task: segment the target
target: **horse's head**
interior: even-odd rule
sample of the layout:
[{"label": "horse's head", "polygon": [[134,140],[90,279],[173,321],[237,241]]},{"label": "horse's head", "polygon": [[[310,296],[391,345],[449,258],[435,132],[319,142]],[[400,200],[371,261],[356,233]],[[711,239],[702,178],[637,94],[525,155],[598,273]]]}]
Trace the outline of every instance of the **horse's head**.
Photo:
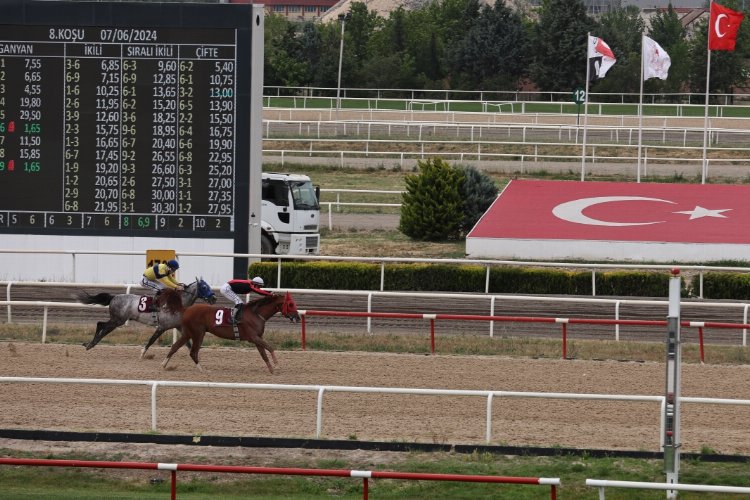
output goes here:
[{"label": "horse's head", "polygon": [[204,300],[210,304],[214,304],[217,300],[215,294],[208,283],[201,278],[196,278],[196,296]]},{"label": "horse's head", "polygon": [[296,304],[290,293],[286,291],[286,293],[283,297],[283,302],[282,302],[280,311],[282,315],[288,319],[293,322],[299,322],[300,320]]}]

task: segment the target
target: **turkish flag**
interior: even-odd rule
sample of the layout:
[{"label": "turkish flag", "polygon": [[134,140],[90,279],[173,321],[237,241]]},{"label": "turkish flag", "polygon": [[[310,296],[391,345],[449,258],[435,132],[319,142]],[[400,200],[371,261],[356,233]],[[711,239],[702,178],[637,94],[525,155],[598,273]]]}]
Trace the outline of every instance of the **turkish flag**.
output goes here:
[{"label": "turkish flag", "polygon": [[711,1],[710,12],[708,46],[709,50],[716,50],[735,51],[737,32],[745,14],[730,9]]},{"label": "turkish flag", "polygon": [[512,180],[468,235],[468,238],[479,238],[529,240],[568,240],[695,243],[750,244],[750,187],[743,185],[702,184],[630,183],[602,182]]}]

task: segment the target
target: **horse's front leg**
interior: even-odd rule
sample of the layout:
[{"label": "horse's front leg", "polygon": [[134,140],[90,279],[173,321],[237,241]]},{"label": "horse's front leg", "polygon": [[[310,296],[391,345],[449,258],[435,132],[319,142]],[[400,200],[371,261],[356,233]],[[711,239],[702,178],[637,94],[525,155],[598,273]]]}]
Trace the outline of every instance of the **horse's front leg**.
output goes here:
[{"label": "horse's front leg", "polygon": [[188,330],[183,331],[181,336],[172,346],[169,352],[165,358],[162,363],[162,367],[166,369],[167,365],[174,353],[188,341],[190,333]]},{"label": "horse's front leg", "polygon": [[[273,346],[258,335],[248,331],[247,336],[247,340],[255,345],[262,358],[266,364],[270,372],[274,373],[273,367],[279,364],[275,354],[275,350]],[[273,361],[273,365],[272,365],[267,356],[266,351],[271,354],[271,357]]]},{"label": "horse's front leg", "polygon": [[[274,370],[273,366],[270,362],[266,353],[266,349],[260,345],[255,344],[257,349],[265,363],[270,373],[273,374]],[[278,364],[276,363],[275,355],[270,350],[274,359],[274,365]]]},{"label": "horse's front leg", "polygon": [[143,360],[147,351],[151,345],[153,345],[168,328],[163,328],[159,327],[161,328],[157,328],[148,341],[142,348],[140,359]]}]

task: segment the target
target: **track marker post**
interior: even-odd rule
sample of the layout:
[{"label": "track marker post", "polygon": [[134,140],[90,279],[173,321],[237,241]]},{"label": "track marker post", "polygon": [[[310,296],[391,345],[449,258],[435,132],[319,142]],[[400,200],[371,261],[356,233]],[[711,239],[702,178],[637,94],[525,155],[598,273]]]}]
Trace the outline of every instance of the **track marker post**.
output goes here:
[{"label": "track marker post", "polygon": [[[664,410],[664,468],[667,484],[678,484],[679,464],[680,430],[680,396],[681,376],[680,304],[681,278],[679,268],[673,268],[669,284],[669,295],[667,325],[666,365],[666,394]],[[677,497],[677,490],[666,490],[667,499],[673,499]]]}]

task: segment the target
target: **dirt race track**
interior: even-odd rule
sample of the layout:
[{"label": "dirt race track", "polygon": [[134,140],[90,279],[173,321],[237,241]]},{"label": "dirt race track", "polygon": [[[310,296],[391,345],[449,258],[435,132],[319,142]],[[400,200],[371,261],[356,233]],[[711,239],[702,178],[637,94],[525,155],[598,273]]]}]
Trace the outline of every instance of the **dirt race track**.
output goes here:
[{"label": "dirt race track", "polygon": [[[0,376],[235,382],[274,384],[357,386],[645,395],[663,396],[665,385],[664,363],[568,360],[342,352],[278,351],[280,364],[274,376],[268,373],[256,351],[249,348],[207,347],[201,351],[205,373],[197,370],[184,349],[177,353],[166,371],[160,366],[168,347],[152,347],[153,358],[139,361],[139,347],[101,345],[90,351],[71,345],[0,342]],[[530,398],[494,398],[492,421],[492,444],[514,446],[555,446],[596,449],[658,451],[660,408],[657,402],[584,401]],[[326,393],[323,405],[322,438],[453,444],[484,444],[487,398],[467,396]],[[158,388],[158,432],[169,434],[315,438],[316,391],[171,388]],[[4,383],[0,395],[0,428],[146,433],[151,429],[150,386]],[[682,407],[682,452],[699,452],[706,447],[723,454],[750,454],[750,442],[746,430],[750,408],[731,405],[684,403]],[[750,386],[747,382],[750,367],[682,364],[682,396],[750,400]],[[0,438],[0,448],[32,447]]]}]

